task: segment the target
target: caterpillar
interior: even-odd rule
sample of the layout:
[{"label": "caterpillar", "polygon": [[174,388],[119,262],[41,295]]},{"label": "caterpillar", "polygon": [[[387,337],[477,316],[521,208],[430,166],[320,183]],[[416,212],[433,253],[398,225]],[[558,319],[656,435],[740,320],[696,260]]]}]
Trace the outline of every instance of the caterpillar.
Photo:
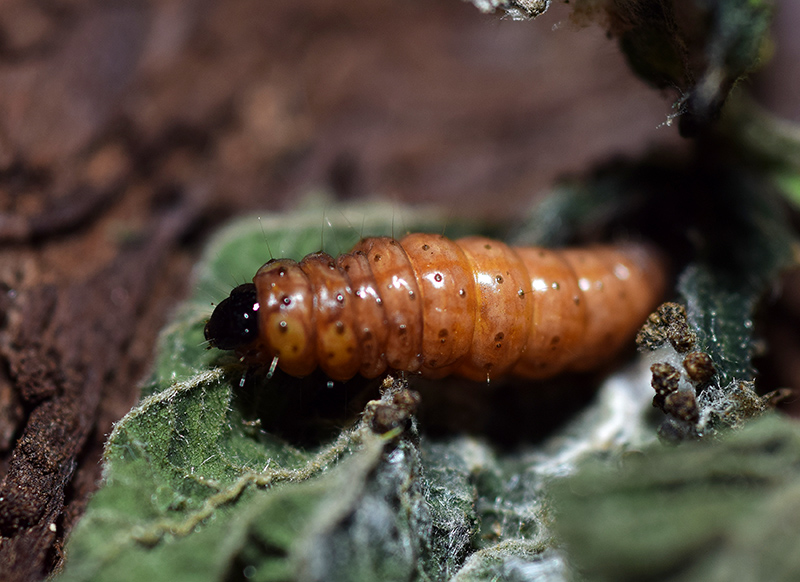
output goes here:
[{"label": "caterpillar", "polygon": [[333,380],[347,380],[358,374],[371,379],[390,368],[436,378],[452,374],[482,382],[508,374],[538,380],[566,371],[583,372],[604,363],[629,341],[661,299],[666,283],[666,271],[661,255],[647,244],[625,244],[554,250],[535,247],[514,247],[482,237],[469,237],[453,241],[435,234],[410,234],[401,240],[385,237],[363,238],[351,252],[335,258],[322,252],[309,254],[299,262],[288,259],[274,259],[261,266],[250,283],[240,285],[216,306],[203,331],[210,347],[235,351],[244,363],[253,365],[274,363],[291,376],[304,377],[319,367]]}]

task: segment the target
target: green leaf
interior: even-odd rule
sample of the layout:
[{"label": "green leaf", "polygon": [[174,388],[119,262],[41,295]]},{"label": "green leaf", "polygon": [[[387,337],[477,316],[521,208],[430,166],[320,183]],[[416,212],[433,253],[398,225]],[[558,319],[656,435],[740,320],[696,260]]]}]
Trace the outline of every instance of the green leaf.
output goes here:
[{"label": "green leaf", "polygon": [[678,289],[686,300],[689,319],[697,331],[699,349],[711,355],[719,374],[719,385],[724,386],[738,380],[753,380],[752,361],[754,347],[753,334],[753,317],[757,303],[782,270],[794,263],[793,248],[796,238],[772,185],[756,174],[743,170],[728,169],[711,175],[712,191],[708,193],[712,214],[703,225],[706,230],[700,234],[698,259],[680,276]]},{"label": "green leaf", "polygon": [[[561,577],[566,569],[558,552],[552,549],[546,507],[541,497],[545,476],[562,471],[591,450],[614,451],[653,432],[642,428],[649,403],[639,390],[644,383],[641,369],[628,379],[614,378],[601,392],[595,405],[544,449],[529,443],[516,452],[498,452],[491,444],[468,437],[420,437],[414,425],[401,434],[376,435],[361,422],[348,429],[339,416],[335,429],[320,439],[318,428],[331,422],[319,414],[318,401],[331,391],[339,409],[350,385],[328,389],[323,379],[315,392],[298,380],[277,374],[269,381],[255,374],[247,376],[235,360],[222,352],[203,350],[202,331],[210,299],[219,300],[230,287],[245,280],[263,262],[267,239],[273,252],[298,257],[320,246],[320,209],[240,221],[218,234],[198,267],[196,292],[162,334],[156,365],[141,403],[116,425],[106,448],[103,483],[69,540],[62,581],[174,580],[487,580],[499,575],[520,581],[545,570]],[[407,218],[396,208],[371,205],[370,209],[329,208],[325,243],[346,248],[345,238],[411,228],[439,230],[445,218],[427,209]],[[449,234],[476,230],[470,224],[449,222]],[[297,424],[287,439],[277,434]]]},{"label": "green leaf", "polygon": [[681,122],[681,130],[684,135],[692,135],[704,126],[717,120],[728,95],[738,81],[757,68],[768,52],[770,23],[772,19],[774,6],[772,0],[695,0],[701,14],[695,18],[699,24],[706,23],[707,27],[703,41],[702,55],[691,55],[703,58],[705,65],[697,74],[697,79],[686,93],[685,112]]},{"label": "green leaf", "polygon": [[800,563],[796,551],[800,542],[800,519],[796,510],[800,501],[800,425],[772,414],[718,440],[690,443],[677,448],[654,446],[626,459],[621,467],[595,461],[587,463],[574,475],[551,485],[555,516],[555,530],[566,545],[570,557],[587,580],[681,580],[688,581],[729,580],[752,581],[797,579],[800,575]]},{"label": "green leaf", "polygon": [[[407,215],[397,207],[372,204],[366,208],[316,206],[290,214],[244,219],[219,233],[198,265],[196,290],[162,334],[154,370],[139,405],[116,425],[106,448],[103,484],[70,538],[62,580],[359,580],[564,580],[570,570],[551,533],[554,515],[544,492],[549,478],[569,473],[579,459],[596,453],[617,461],[626,450],[654,440],[646,366],[635,365],[607,378],[594,401],[575,420],[540,445],[526,440],[510,451],[473,437],[419,436],[414,420],[405,432],[377,435],[345,413],[363,410],[358,381],[328,387],[325,378],[293,379],[277,372],[271,380],[245,371],[231,355],[204,348],[203,327],[213,301],[220,301],[234,285],[245,282],[270,255],[299,257],[324,245],[334,252],[345,251],[361,234],[399,234],[411,229],[439,232],[446,221],[448,235],[475,233],[475,226],[426,209]],[[753,196],[753,182],[730,178],[723,191],[742,193],[729,231],[708,231],[708,248],[728,248],[742,255],[726,267],[710,254],[692,268],[710,274],[709,288],[685,291],[702,315],[730,282],[738,305],[723,318],[750,318],[754,294],[773,277],[788,243],[782,225],[768,203]],[[593,223],[594,209],[603,209],[612,224],[623,201],[638,199],[651,171],[613,168],[598,173],[594,180],[605,196],[591,196],[592,185],[572,189],[584,212],[570,212],[568,199],[560,211],[557,202],[536,237],[565,240]],[[586,392],[585,378],[564,383],[558,408],[566,410],[575,393]],[[719,352],[740,367],[739,355],[722,344]],[[502,423],[528,423],[548,420],[508,417]],[[458,386],[461,402],[476,387]],[[754,268],[754,279],[733,276]],[[670,176],[664,168],[656,168],[657,176]]]},{"label": "green leaf", "polygon": [[692,82],[692,73],[688,66],[689,50],[679,26],[671,3],[660,0],[638,0],[630,3],[607,3],[607,11],[613,27],[618,27],[620,45],[631,67],[635,73],[658,88],[677,87],[686,88]]},{"label": "green leaf", "polygon": [[759,105],[742,90],[735,90],[725,109],[720,129],[719,141],[726,149],[733,146],[738,157],[748,166],[771,178],[782,195],[796,208],[800,207],[800,125],[793,121],[777,117]]},{"label": "green leaf", "polygon": [[740,80],[759,66],[769,52],[769,30],[773,12],[773,2],[768,0],[636,0],[623,2],[607,1],[598,3],[593,0],[576,0],[572,3],[574,19],[585,20],[587,14],[609,28],[609,32],[618,37],[621,48],[634,72],[656,88],[678,90],[681,96],[674,106],[676,112],[669,116],[668,123],[680,116],[681,134],[688,136],[698,135],[717,120],[729,93]]},{"label": "green leaf", "polygon": [[[431,515],[413,478],[420,470],[417,450],[405,441],[384,440],[359,425],[320,442],[311,437],[309,445],[295,445],[261,428],[252,404],[266,394],[269,407],[279,416],[288,402],[268,399],[270,394],[291,392],[292,379],[277,375],[271,384],[260,377],[243,383],[245,371],[228,354],[204,349],[203,327],[209,312],[209,300],[221,300],[232,286],[249,279],[272,252],[298,258],[323,246],[337,252],[344,251],[362,235],[400,234],[409,229],[440,231],[447,217],[425,208],[413,215],[391,205],[375,204],[360,208],[337,207],[327,214],[319,203],[293,214],[244,219],[218,234],[198,267],[196,290],[163,333],[153,375],[146,385],[142,402],[117,424],[106,446],[103,486],[92,499],[85,517],[71,535],[63,580],[214,580],[245,577],[257,580],[285,580],[302,574],[307,579],[325,579],[324,569],[340,568],[339,579],[405,580],[419,569],[418,558],[427,542]],[[450,233],[464,232],[464,222],[447,227]],[[368,540],[369,553],[358,552]]]}]

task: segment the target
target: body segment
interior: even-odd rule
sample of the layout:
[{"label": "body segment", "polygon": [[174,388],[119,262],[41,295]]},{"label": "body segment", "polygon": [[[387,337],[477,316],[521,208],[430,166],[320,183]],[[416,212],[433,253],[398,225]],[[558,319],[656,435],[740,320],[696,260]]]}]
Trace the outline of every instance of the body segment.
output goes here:
[{"label": "body segment", "polygon": [[[630,339],[662,297],[666,279],[660,256],[651,247],[633,244],[576,249],[550,250],[533,247],[514,248],[479,236],[452,241],[440,235],[412,234],[399,241],[384,237],[363,239],[351,252],[335,259],[321,252],[306,256],[300,263],[284,259],[269,261],[256,274],[244,297],[236,297],[236,305],[251,303],[258,329],[255,340],[252,326],[235,349],[246,363],[270,363],[277,356],[277,365],[289,374],[303,377],[319,366],[331,379],[344,380],[358,374],[375,378],[390,368],[436,377],[454,374],[475,380],[486,380],[508,374],[531,378],[546,378],[563,371],[583,371],[606,361]],[[219,332],[230,309],[221,302],[205,329],[210,344],[228,349],[236,342]]]}]

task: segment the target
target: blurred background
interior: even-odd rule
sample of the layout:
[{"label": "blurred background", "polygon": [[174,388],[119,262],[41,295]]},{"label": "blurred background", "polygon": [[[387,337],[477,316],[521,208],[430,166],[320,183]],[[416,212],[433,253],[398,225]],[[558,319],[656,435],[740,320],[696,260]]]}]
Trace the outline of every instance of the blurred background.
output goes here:
[{"label": "blurred background", "polygon": [[[0,492],[19,491],[0,512],[0,560],[26,560],[29,566],[17,579],[37,579],[59,561],[61,540],[80,513],[99,476],[98,459],[109,427],[135,403],[138,384],[148,369],[156,335],[174,304],[189,290],[191,267],[205,238],[228,218],[251,210],[285,210],[309,190],[323,188],[339,199],[387,198],[398,203],[437,203],[464,215],[500,220],[518,217],[553,180],[619,156],[636,157],[656,147],[684,148],[675,128],[664,125],[676,95],[653,91],[632,75],[613,41],[600,26],[580,27],[569,20],[569,7],[557,2],[536,21],[518,22],[483,13],[462,0],[163,0],[159,1],[5,0],[0,5],[0,357]],[[778,1],[774,59],[748,82],[762,103],[785,117],[800,120],[800,38],[793,29],[800,18],[800,3]],[[796,378],[794,350],[778,383]],[[790,298],[781,307],[800,319],[800,301]]]}]

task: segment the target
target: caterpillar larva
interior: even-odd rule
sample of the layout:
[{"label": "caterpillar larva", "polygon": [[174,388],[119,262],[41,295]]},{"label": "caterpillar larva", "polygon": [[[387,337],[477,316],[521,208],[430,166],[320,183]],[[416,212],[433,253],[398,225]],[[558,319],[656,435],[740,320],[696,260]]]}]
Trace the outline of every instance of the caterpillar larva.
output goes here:
[{"label": "caterpillar larva", "polygon": [[584,371],[605,362],[629,340],[662,298],[666,277],[661,257],[652,247],[638,244],[555,250],[531,247],[515,247],[477,236],[452,241],[440,235],[410,234],[400,241],[384,237],[362,239],[351,252],[335,258],[323,253],[310,254],[298,263],[288,259],[271,260],[259,269],[251,284],[240,285],[216,307],[204,330],[210,346],[234,351],[248,364],[267,364],[277,358],[277,366],[292,376],[305,376],[319,367],[333,380],[346,380],[358,374],[374,378],[389,368],[435,377],[453,374],[480,381],[509,374],[530,378],[549,377],[563,371]]}]

